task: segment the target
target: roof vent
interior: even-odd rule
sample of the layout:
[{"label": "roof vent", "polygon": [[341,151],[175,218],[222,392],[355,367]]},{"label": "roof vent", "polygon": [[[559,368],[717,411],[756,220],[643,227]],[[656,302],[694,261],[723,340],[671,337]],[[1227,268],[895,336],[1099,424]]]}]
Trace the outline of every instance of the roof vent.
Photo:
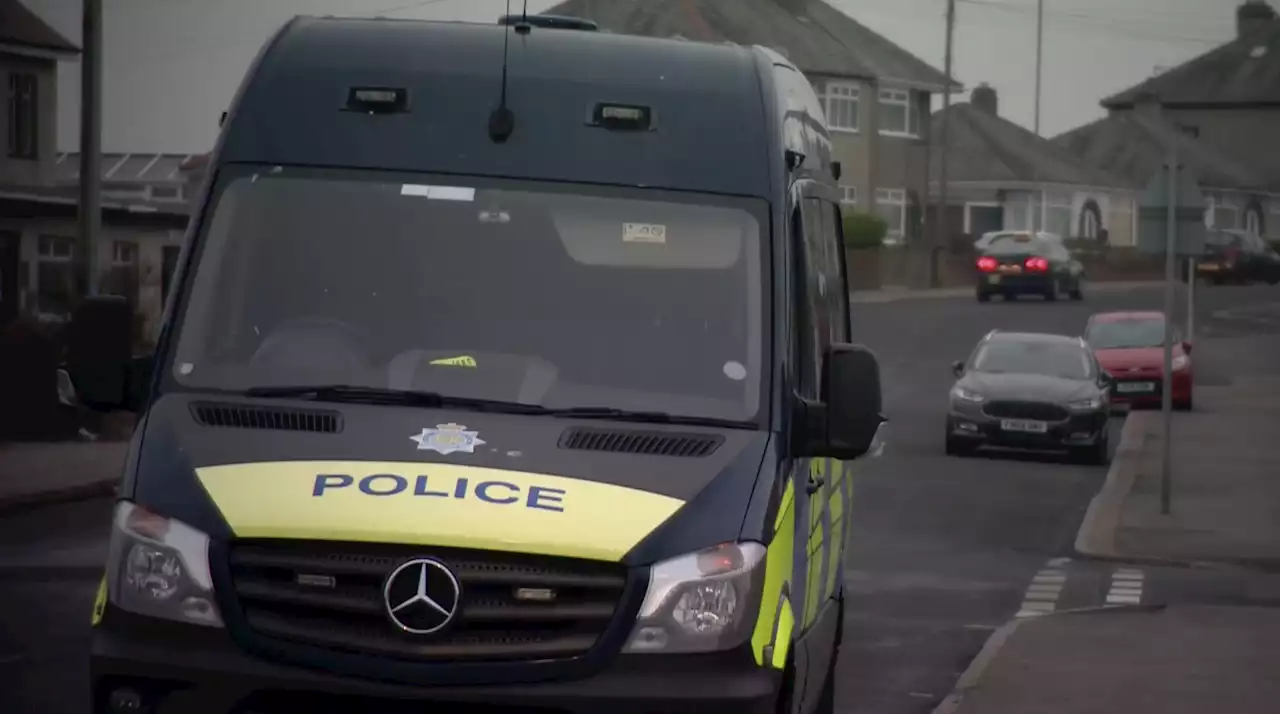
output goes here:
[{"label": "roof vent", "polygon": [[971,91],[971,104],[977,109],[992,116],[998,116],[998,95],[996,89],[984,81]]},{"label": "roof vent", "polygon": [[1237,37],[1243,37],[1252,34],[1276,21],[1278,13],[1264,0],[1245,0],[1237,9],[1236,13],[1237,27]]},{"label": "roof vent", "polygon": [[575,427],[565,431],[558,443],[559,448],[575,450],[680,457],[705,457],[714,452],[723,442],[723,437],[718,435],[678,433],[659,431],[636,431],[616,429],[584,427]]},{"label": "roof vent", "polygon": [[191,411],[196,421],[204,426],[212,427],[323,433],[339,433],[342,429],[342,415],[336,411],[226,404],[202,402],[191,405]]}]

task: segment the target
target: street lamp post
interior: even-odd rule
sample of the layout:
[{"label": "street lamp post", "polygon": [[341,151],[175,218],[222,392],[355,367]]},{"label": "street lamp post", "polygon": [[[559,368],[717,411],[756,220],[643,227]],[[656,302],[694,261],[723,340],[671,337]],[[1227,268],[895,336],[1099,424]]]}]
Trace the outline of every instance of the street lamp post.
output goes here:
[{"label": "street lamp post", "polygon": [[83,49],[82,60],[79,189],[79,252],[83,283],[88,295],[97,295],[99,291],[99,236],[101,232],[101,96],[102,74],[102,0],[82,0]]}]

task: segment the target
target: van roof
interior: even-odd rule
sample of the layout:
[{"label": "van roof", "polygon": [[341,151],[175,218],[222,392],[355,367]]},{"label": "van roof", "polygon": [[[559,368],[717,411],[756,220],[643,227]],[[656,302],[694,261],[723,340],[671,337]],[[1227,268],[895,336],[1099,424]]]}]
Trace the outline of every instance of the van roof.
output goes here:
[{"label": "van roof", "polygon": [[[768,128],[760,74],[771,65],[765,53],[745,47],[545,28],[510,36],[508,104],[515,114],[515,131],[505,144],[494,144],[488,133],[488,117],[499,101],[505,25],[405,20],[296,17],[264,49],[256,68],[247,78],[227,121],[218,158],[222,162],[306,165],[496,176],[602,184],[636,185],[742,195],[769,195]],[[655,131],[610,131],[588,125],[592,110],[599,102],[651,106]],[[342,110],[351,87],[406,88],[409,93],[409,113],[378,115]]]}]

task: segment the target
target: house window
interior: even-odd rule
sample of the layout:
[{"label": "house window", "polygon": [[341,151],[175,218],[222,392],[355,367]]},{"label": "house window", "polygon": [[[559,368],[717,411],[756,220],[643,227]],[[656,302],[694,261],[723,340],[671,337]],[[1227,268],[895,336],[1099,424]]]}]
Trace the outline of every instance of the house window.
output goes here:
[{"label": "house window", "polygon": [[182,195],[181,191],[181,187],[173,186],[152,186],[150,189],[151,199],[159,201],[174,201],[181,200]]},{"label": "house window", "polygon": [[1064,238],[1071,237],[1074,219],[1071,196],[1056,196],[1052,194],[1046,194],[1043,198],[1044,202],[1043,225],[1041,229],[1046,232],[1055,234]]},{"label": "house window", "polygon": [[882,134],[914,137],[918,135],[919,121],[913,110],[912,95],[910,91],[894,89],[880,89],[879,94],[879,130]]},{"label": "house window", "polygon": [[128,266],[136,264],[137,260],[137,244],[129,241],[115,241],[113,245],[112,266]]},{"label": "house window", "polygon": [[38,109],[37,76],[32,73],[9,73],[7,110],[8,122],[8,154],[11,158],[26,159],[36,159],[38,155]]},{"label": "house window", "polygon": [[1235,229],[1239,228],[1239,207],[1229,204],[1219,200],[1212,201],[1211,227],[1222,229]]},{"label": "house window", "polygon": [[875,197],[875,213],[885,220],[888,226],[888,234],[897,237],[901,237],[904,231],[907,205],[905,189],[877,189]]},{"label": "house window", "polygon": [[118,240],[112,243],[112,255],[110,268],[106,273],[103,286],[103,291],[108,294],[123,296],[132,303],[136,299],[138,291],[138,247],[137,242]]},{"label": "house window", "polygon": [[37,269],[37,308],[38,312],[62,315],[69,313],[75,294],[75,277],[73,260],[74,246],[74,238],[55,236],[40,236],[38,242]]},{"label": "house window", "polygon": [[859,131],[860,99],[860,91],[858,86],[853,84],[833,82],[827,82],[821,95],[823,103],[823,108],[828,124],[829,129],[837,131],[854,132]]},{"label": "house window", "polygon": [[858,201],[857,194],[857,187],[852,185],[840,185],[841,195],[841,203],[847,205],[856,206]]}]

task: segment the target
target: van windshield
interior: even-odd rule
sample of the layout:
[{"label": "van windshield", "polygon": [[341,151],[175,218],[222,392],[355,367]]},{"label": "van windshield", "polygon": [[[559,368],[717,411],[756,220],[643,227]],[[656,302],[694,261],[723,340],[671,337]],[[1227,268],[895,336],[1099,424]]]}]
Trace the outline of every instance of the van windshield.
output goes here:
[{"label": "van windshield", "polygon": [[256,387],[329,384],[435,392],[452,397],[499,400],[555,408],[589,406],[745,421],[756,420],[768,372],[763,363],[765,286],[761,265],[766,248],[767,204],[763,201],[650,190],[343,171],[234,167],[223,171],[206,217],[173,361],[173,378],[186,386],[238,391]]}]

